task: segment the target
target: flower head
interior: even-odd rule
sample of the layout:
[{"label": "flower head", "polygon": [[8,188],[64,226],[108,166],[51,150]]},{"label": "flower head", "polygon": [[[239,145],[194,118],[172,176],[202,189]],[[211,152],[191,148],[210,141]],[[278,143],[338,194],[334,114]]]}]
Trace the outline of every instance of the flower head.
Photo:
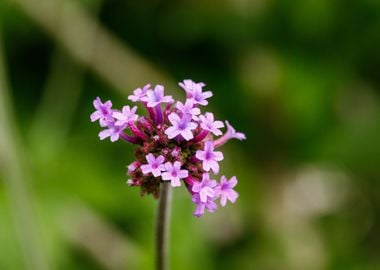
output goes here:
[{"label": "flower head", "polygon": [[[178,84],[186,91],[186,101],[176,101],[170,96],[165,96],[163,85],[157,85],[153,88],[148,84],[141,88],[136,89],[127,98],[133,102],[141,102],[148,111],[147,115],[137,115],[137,106],[126,105],[120,110],[112,109],[111,101],[102,102],[98,96],[94,101],[95,110],[90,117],[92,122],[98,121],[103,130],[99,134],[101,141],[109,137],[112,142],[122,139],[124,141],[137,145],[134,162],[127,166],[128,186],[141,188],[141,194],[151,194],[155,197],[159,197],[161,184],[167,181],[173,187],[181,186],[183,182],[190,194],[192,201],[197,205],[193,215],[201,217],[205,211],[214,212],[217,208],[217,201],[224,207],[228,201],[234,203],[239,195],[234,189],[237,183],[236,176],[229,179],[222,175],[219,183],[215,180],[210,178],[211,173],[219,174],[219,163],[224,157],[222,152],[214,150],[231,139],[235,138],[241,140],[245,139],[245,134],[238,132],[226,121],[227,130],[223,135],[220,129],[224,127],[223,122],[214,120],[214,114],[210,112],[202,113],[200,105],[208,105],[207,99],[212,96],[211,91],[203,91],[205,83],[197,83],[191,80],[185,80]],[[160,106],[166,102],[165,108]],[[215,135],[220,138],[214,139]]]},{"label": "flower head", "polygon": [[204,150],[198,150],[196,153],[196,158],[197,158],[202,161],[202,165],[204,170],[206,171],[210,171],[210,168],[216,175],[219,171],[219,166],[218,161],[222,161],[224,157],[222,152],[218,151],[214,151],[214,145],[212,141],[208,141],[206,142],[205,143]]},{"label": "flower head", "polygon": [[162,179],[167,181],[167,180],[171,181],[171,185],[174,187],[180,186],[181,184],[180,179],[182,179],[188,177],[188,171],[186,170],[181,170],[181,164],[179,161],[175,161],[174,163],[169,162],[165,163],[165,169],[166,171],[162,173]]}]

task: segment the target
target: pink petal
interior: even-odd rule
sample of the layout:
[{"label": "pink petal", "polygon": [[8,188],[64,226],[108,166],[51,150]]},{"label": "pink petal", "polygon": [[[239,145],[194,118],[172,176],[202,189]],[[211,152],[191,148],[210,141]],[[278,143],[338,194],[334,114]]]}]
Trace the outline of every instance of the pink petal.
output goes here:
[{"label": "pink petal", "polygon": [[172,187],[176,187],[181,186],[181,182],[178,177],[173,177],[171,181],[171,183]]},{"label": "pink petal", "polygon": [[146,157],[147,162],[150,164],[154,163],[155,162],[155,158],[153,154],[149,153]]},{"label": "pink petal", "polygon": [[165,160],[165,158],[161,155],[156,158],[156,162],[160,164],[164,162]]},{"label": "pink petal", "polygon": [[214,156],[214,160],[219,161],[223,160],[224,158],[224,156],[222,152],[218,151],[217,152],[213,152]]},{"label": "pink petal", "polygon": [[236,186],[238,182],[236,177],[234,175],[228,182],[229,187],[232,188]]},{"label": "pink petal", "polygon": [[96,111],[92,113],[90,117],[91,121],[94,122],[101,118],[102,117],[102,113],[98,111]]},{"label": "pink petal", "polygon": [[188,141],[192,139],[193,138],[193,134],[190,130],[186,129],[186,130],[181,131],[181,133],[180,133],[185,140]]},{"label": "pink petal", "polygon": [[171,139],[175,137],[180,134],[180,133],[177,128],[173,127],[170,127],[165,130],[165,134],[167,135],[169,139]]}]

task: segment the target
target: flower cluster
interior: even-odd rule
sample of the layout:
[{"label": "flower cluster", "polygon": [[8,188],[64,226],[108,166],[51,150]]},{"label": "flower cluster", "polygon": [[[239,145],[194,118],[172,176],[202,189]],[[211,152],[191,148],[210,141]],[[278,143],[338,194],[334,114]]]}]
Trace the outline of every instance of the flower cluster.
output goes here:
[{"label": "flower cluster", "polygon": [[[229,179],[222,175],[219,182],[211,178],[219,172],[219,162],[224,159],[223,153],[215,150],[232,138],[241,140],[245,139],[245,134],[235,131],[228,121],[222,122],[214,119],[213,113],[207,112],[202,114],[201,107],[208,104],[208,99],[213,95],[211,91],[203,91],[205,83],[197,83],[191,80],[185,80],[178,85],[186,92],[186,101],[183,103],[179,101],[175,102],[172,96],[165,96],[163,85],[156,85],[153,89],[149,84],[132,92],[134,93],[127,98],[133,102],[140,103],[148,110],[148,116],[140,116],[136,114],[137,106],[125,106],[120,110],[113,109],[111,101],[102,102],[98,96],[93,103],[96,110],[90,117],[92,122],[99,121],[100,126],[104,129],[98,134],[101,140],[109,137],[112,142],[122,139],[127,142],[138,145],[135,155],[137,159],[127,167],[127,173],[130,178],[127,182],[129,186],[140,186],[142,194],[152,194],[158,198],[160,185],[164,181],[170,181],[172,187],[180,187],[183,183],[192,196],[192,200],[196,205],[195,216],[199,217],[203,215],[205,211],[214,212],[217,208],[216,201],[220,200],[220,205],[225,206],[228,200],[233,204],[239,196],[234,189],[237,183],[236,176]],[[227,127],[223,135],[221,129]]]}]

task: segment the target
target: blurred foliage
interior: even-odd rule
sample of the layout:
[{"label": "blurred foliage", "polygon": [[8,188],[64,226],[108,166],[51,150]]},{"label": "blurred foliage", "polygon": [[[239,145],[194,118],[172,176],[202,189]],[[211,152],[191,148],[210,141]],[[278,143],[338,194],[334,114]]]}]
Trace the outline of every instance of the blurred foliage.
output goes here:
[{"label": "blurred foliage", "polygon": [[[234,141],[224,147],[225,157],[222,167],[222,174],[238,176],[240,197],[237,204],[198,219],[192,217],[193,206],[187,193],[177,188],[174,193],[171,234],[171,269],[312,269],[380,269],[380,52],[380,2],[375,0],[315,0],[293,1],[235,0],[179,1],[61,0],[51,1],[33,0],[37,16],[44,16],[43,5],[54,5],[58,9],[65,7],[62,3],[72,3],[85,11],[127,49],[126,53],[134,52],[138,61],[145,61],[171,77],[166,80],[179,81],[188,78],[204,82],[215,94],[209,105],[219,119],[228,119],[237,129],[246,133],[248,140],[241,143]],[[7,105],[0,112],[12,115],[13,131],[0,121],[2,132],[15,136],[0,136],[0,147],[18,145],[17,155],[24,166],[14,167],[28,177],[20,182],[27,187],[35,232],[39,239],[38,244],[22,237],[23,226],[18,215],[17,188],[13,189],[7,184],[12,161],[3,147],[0,152],[0,269],[34,269],[27,257],[40,256],[26,253],[27,248],[40,250],[43,265],[50,269],[153,269],[153,229],[156,203],[152,197],[140,197],[138,189],[126,187],[125,166],[133,160],[133,147],[122,143],[99,142],[97,137],[98,127],[89,122],[93,98],[97,96],[113,100],[116,107],[121,107],[131,89],[120,89],[103,79],[100,71],[84,64],[58,37],[66,33],[45,31],[48,20],[37,21],[29,12],[25,0],[0,0],[0,21],[4,63],[7,71],[10,101],[0,96]],[[118,66],[118,57],[109,51],[109,57]],[[154,82],[147,71],[146,82]],[[129,84],[139,86],[132,76]],[[133,71],[129,63],[121,63]]]}]

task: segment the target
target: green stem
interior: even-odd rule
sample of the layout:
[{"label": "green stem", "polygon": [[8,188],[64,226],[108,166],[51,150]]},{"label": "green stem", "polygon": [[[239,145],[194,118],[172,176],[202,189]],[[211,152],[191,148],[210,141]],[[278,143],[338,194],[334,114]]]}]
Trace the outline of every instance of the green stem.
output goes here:
[{"label": "green stem", "polygon": [[170,215],[171,205],[172,189],[169,182],[164,182],[161,187],[160,196],[158,204],[158,208],[156,228],[156,270],[168,270],[168,249],[169,235]]}]

